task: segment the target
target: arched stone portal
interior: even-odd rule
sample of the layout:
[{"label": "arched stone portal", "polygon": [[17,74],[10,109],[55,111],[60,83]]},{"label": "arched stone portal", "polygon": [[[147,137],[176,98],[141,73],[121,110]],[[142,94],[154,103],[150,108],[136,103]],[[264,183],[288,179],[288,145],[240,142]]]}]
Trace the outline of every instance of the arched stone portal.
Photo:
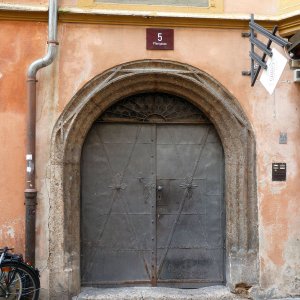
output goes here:
[{"label": "arched stone portal", "polygon": [[119,100],[131,95],[148,92],[156,92],[173,94],[188,100],[204,112],[214,125],[217,130],[223,145],[225,158],[225,192],[226,214],[226,253],[225,264],[227,285],[233,288],[235,284],[243,282],[252,285],[258,283],[258,257],[257,207],[255,161],[255,142],[251,125],[238,102],[220,83],[204,72],[191,66],[175,62],[158,60],[143,60],[123,64],[115,67],[97,76],[87,83],[71,100],[62,113],[55,126],[52,137],[51,152],[51,196],[49,225],[50,231],[50,253],[49,264],[50,277],[49,286],[52,299],[63,296],[70,297],[77,294],[80,289],[80,166],[81,150],[87,133],[96,119],[110,106]]}]

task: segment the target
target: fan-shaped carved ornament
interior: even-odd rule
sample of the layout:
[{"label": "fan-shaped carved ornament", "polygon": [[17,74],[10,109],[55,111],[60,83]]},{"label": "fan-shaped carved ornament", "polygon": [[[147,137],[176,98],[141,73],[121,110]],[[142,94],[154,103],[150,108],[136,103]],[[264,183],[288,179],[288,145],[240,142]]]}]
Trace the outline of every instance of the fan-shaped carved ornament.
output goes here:
[{"label": "fan-shaped carved ornament", "polygon": [[119,101],[106,110],[98,119],[97,122],[130,122],[153,123],[211,123],[204,113],[191,103],[177,96],[161,93],[144,93],[142,94],[134,95]]}]

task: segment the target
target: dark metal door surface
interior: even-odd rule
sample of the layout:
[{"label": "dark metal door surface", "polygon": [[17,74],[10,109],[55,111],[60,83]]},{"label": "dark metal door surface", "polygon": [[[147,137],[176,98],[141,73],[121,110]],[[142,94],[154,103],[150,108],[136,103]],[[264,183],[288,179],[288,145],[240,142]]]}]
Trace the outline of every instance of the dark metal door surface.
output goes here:
[{"label": "dark metal door surface", "polygon": [[223,282],[224,262],[223,256],[224,248],[223,181],[223,151],[214,127],[210,125],[165,125],[157,126],[157,186],[161,187],[157,190],[157,273],[158,283],[182,287],[191,287],[221,283]]},{"label": "dark metal door surface", "polygon": [[224,234],[223,171],[224,163],[222,146],[213,125],[189,125],[119,124],[95,123],[89,133],[83,148],[81,170],[82,183],[81,192],[81,267],[82,285],[97,286],[137,285],[161,285],[187,287],[224,283]]},{"label": "dark metal door surface", "polygon": [[83,285],[109,285],[137,283],[147,283],[151,275],[152,253],[155,248],[152,238],[153,232],[152,225],[152,217],[155,207],[155,126],[151,125],[95,124],[87,136],[82,155],[82,183],[81,222],[81,273]]}]

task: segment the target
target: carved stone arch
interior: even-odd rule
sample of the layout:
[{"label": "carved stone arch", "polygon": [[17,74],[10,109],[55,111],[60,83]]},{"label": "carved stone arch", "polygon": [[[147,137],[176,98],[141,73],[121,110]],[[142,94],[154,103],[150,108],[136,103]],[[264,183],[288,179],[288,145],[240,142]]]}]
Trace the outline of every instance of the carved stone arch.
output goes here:
[{"label": "carved stone arch", "polygon": [[225,157],[225,186],[226,218],[226,277],[227,285],[232,288],[238,283],[244,282],[251,285],[258,283],[258,243],[255,144],[254,136],[250,123],[238,102],[220,83],[206,73],[194,67],[176,62],[159,60],[142,60],[123,64],[108,70],[92,79],[76,93],[62,113],[54,127],[51,144],[51,189],[49,227],[50,231],[49,286],[51,299],[65,295],[69,298],[79,292],[80,287],[80,167],[81,149],[86,136],[94,121],[109,107],[119,100],[132,95],[148,92],[162,92],[172,94],[183,98],[192,103],[204,112],[217,129],[223,145]]}]

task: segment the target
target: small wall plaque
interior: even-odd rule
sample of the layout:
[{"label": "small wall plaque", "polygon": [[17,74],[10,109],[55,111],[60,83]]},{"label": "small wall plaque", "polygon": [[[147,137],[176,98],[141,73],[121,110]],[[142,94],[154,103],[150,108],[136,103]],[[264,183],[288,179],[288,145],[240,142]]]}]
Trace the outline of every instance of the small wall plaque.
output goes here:
[{"label": "small wall plaque", "polygon": [[174,30],[172,29],[167,29],[151,28],[147,28],[146,31],[146,49],[149,50],[174,50]]},{"label": "small wall plaque", "polygon": [[279,140],[279,144],[287,144],[287,133],[285,132],[281,132],[280,135]]},{"label": "small wall plaque", "polygon": [[286,181],[286,163],[272,163],[272,181]]}]

